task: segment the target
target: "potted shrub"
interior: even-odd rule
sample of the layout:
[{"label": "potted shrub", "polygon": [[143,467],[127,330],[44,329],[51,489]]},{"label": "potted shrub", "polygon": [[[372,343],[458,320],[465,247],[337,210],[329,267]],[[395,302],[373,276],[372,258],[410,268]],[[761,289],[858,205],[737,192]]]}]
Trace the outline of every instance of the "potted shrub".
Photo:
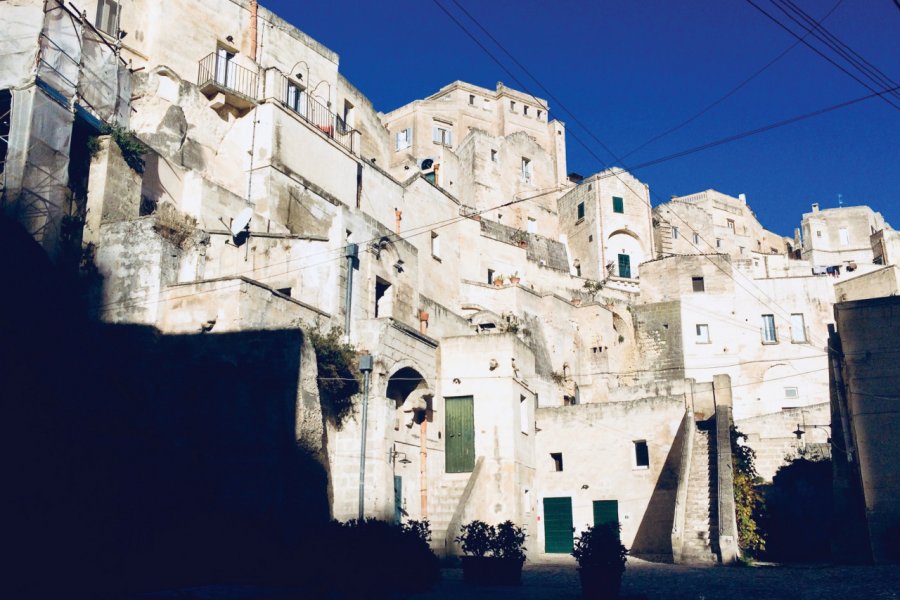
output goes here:
[{"label": "potted shrub", "polygon": [[461,544],[464,555],[461,559],[463,567],[463,575],[465,583],[485,585],[519,585],[521,581],[521,572],[525,557],[524,547],[525,535],[524,531],[509,520],[495,527],[477,520],[462,526],[460,535],[454,539]]},{"label": "potted shrub", "polygon": [[521,231],[517,231],[513,233],[511,238],[513,242],[521,248],[525,248],[527,246],[528,238],[527,234]]},{"label": "potted shrub", "polygon": [[509,278],[510,284],[515,285],[519,283],[520,282],[520,278],[517,271],[516,270]]},{"label": "potted shrub", "polygon": [[493,277],[492,281],[495,287],[503,287],[505,280],[505,276],[501,274],[494,274]]},{"label": "potted shrub", "polygon": [[621,580],[625,570],[627,549],[620,542],[620,524],[616,522],[593,526],[584,531],[576,540],[572,554],[576,559],[582,587],[582,597],[587,599],[618,598],[621,585]]}]

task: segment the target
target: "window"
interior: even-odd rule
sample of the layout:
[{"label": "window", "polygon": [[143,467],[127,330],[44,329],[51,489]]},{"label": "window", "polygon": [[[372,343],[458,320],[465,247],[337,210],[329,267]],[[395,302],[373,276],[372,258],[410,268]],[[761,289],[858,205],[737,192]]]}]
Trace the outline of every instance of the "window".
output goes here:
[{"label": "window", "polygon": [[849,234],[848,229],[842,227],[839,231],[839,238],[841,246],[849,246]]},{"label": "window", "polygon": [[395,145],[396,151],[399,151],[411,147],[412,132],[412,128],[407,128],[398,132],[396,135]]},{"label": "window", "polygon": [[528,115],[529,107],[526,105],[524,105],[523,108],[523,113],[526,117]]},{"label": "window", "polygon": [[727,222],[727,226],[729,230],[733,233],[735,229],[735,221],[732,219],[728,219]]},{"label": "window", "polygon": [[494,162],[498,162],[498,151],[493,149],[490,152],[491,161]]},{"label": "window", "polygon": [[823,237],[822,236],[822,232],[819,230],[816,231],[816,236],[819,238]]},{"label": "window", "polygon": [[97,7],[96,27],[102,31],[114,37],[117,36],[119,20],[119,3],[115,0],[99,0]]},{"label": "window", "polygon": [[774,315],[770,314],[764,314],[762,317],[762,329],[763,343],[777,343],[777,339]]},{"label": "window", "polygon": [[584,218],[585,214],[585,207],[584,202],[580,202],[577,206],[577,219],[580,220]]},{"label": "window", "polygon": [[709,328],[708,324],[696,324],[696,343],[705,344],[710,343]]},{"label": "window", "polygon": [[550,455],[554,465],[554,471],[559,472],[563,472],[563,458],[562,453],[551,453]]},{"label": "window", "polygon": [[705,284],[704,277],[692,277],[692,288],[693,292],[705,292]]},{"label": "window", "polygon": [[643,440],[634,441],[634,450],[635,468],[649,468],[649,454],[647,442]]},{"label": "window", "polygon": [[624,202],[623,198],[619,197],[613,197],[613,211],[616,213],[624,213]]},{"label": "window", "polygon": [[618,254],[618,273],[620,277],[627,278],[631,278],[630,256],[626,254]]},{"label": "window", "polygon": [[523,182],[528,183],[532,183],[533,171],[533,167],[532,162],[530,159],[523,157],[522,160],[522,176]]},{"label": "window", "polygon": [[784,397],[787,399],[797,399],[799,396],[799,392],[797,387],[784,387]]},{"label": "window", "polygon": [[699,234],[695,232],[692,237],[693,241],[694,246],[695,245],[699,244],[700,239]]},{"label": "window", "polygon": [[225,48],[219,47],[217,50],[215,69],[215,81],[219,84],[232,89],[235,87],[237,74],[235,57],[235,53],[231,52]]},{"label": "window", "polygon": [[527,399],[525,395],[520,395],[520,429],[521,433],[525,434],[529,434],[529,415]]},{"label": "window", "polygon": [[307,100],[305,90],[302,86],[292,81],[288,81],[286,89],[286,95],[285,102],[288,107],[302,116],[306,117],[307,109]]},{"label": "window", "polygon": [[291,296],[292,292],[292,288],[290,287],[283,287],[285,288],[280,288],[276,289],[277,292],[282,294],[286,296]]},{"label": "window", "polygon": [[487,283],[489,284],[493,284],[493,280],[495,272],[493,269],[488,269],[487,272]]},{"label": "window", "polygon": [[376,278],[375,291],[375,318],[383,317],[391,315],[392,291],[392,287],[390,283],[380,278]]},{"label": "window", "polygon": [[541,110],[537,110],[537,115],[536,115],[538,119],[541,119],[543,114],[543,111]]},{"label": "window", "polygon": [[510,110],[511,112],[515,112],[516,110],[516,102],[511,100],[510,103]]},{"label": "window", "polygon": [[718,238],[716,240],[716,248],[721,248],[722,246],[722,240]]},{"label": "window", "polygon": [[469,105],[475,105],[475,96],[470,94],[469,97]]},{"label": "window", "polygon": [[672,238],[674,239],[678,239],[679,237],[679,231],[678,227],[673,227],[672,230]]},{"label": "window", "polygon": [[431,253],[434,258],[440,258],[440,238],[438,234],[432,232],[431,237]]},{"label": "window", "polygon": [[11,92],[3,89],[0,93],[0,183],[2,183],[2,175],[5,169],[5,163],[7,155],[10,135],[11,131],[11,117],[12,103]]},{"label": "window", "polygon": [[792,342],[799,343],[805,343],[807,340],[804,315],[801,313],[791,314],[791,330]]},{"label": "window", "polygon": [[447,128],[435,125],[433,128],[433,142],[446,146],[452,146],[452,131]]}]

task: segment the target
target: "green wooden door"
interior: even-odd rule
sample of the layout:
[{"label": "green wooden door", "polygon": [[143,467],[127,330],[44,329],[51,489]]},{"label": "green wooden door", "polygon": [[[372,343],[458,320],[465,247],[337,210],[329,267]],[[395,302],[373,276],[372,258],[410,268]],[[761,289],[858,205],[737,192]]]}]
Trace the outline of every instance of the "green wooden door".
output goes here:
[{"label": "green wooden door", "polygon": [[631,278],[630,256],[626,254],[618,254],[618,273],[620,277],[627,278]]},{"label": "green wooden door", "polygon": [[445,460],[447,473],[461,473],[473,471],[475,462],[474,435],[474,405],[472,396],[458,397],[445,398]]},{"label": "green wooden door", "polygon": [[401,522],[403,513],[402,488],[402,477],[394,475],[394,522],[398,524]]},{"label": "green wooden door", "polygon": [[571,497],[561,497],[557,498],[544,498],[543,503],[544,513],[545,553],[570,553],[573,549],[573,521]]},{"label": "green wooden door", "polygon": [[617,500],[599,500],[593,502],[593,510],[594,526],[609,523],[619,524],[618,508],[618,504]]}]

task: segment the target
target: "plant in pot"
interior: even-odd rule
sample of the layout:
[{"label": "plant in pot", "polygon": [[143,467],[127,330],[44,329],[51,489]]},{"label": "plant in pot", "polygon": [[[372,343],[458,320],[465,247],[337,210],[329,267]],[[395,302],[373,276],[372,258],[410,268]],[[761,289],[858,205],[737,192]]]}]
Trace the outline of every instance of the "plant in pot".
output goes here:
[{"label": "plant in pot", "polygon": [[522,231],[515,231],[511,237],[512,241],[521,248],[526,248],[528,241],[528,237],[526,233]]},{"label": "plant in pot", "polygon": [[622,579],[625,569],[627,549],[620,542],[620,524],[616,522],[593,526],[582,532],[576,540],[572,554],[576,559],[582,587],[582,597],[587,599],[618,598]]},{"label": "plant in pot", "polygon": [[520,278],[517,271],[516,270],[509,278],[510,284],[515,285],[519,283],[520,282]]},{"label": "plant in pot", "polygon": [[481,521],[476,520],[462,526],[460,535],[454,539],[461,544],[464,555],[462,559],[464,581],[471,584],[492,585],[519,585],[521,581],[521,572],[525,557],[524,547],[525,535],[524,531],[509,520],[497,526],[489,525]]},{"label": "plant in pot", "polygon": [[492,282],[495,287],[503,287],[505,280],[505,276],[501,274],[494,274],[492,278]]}]

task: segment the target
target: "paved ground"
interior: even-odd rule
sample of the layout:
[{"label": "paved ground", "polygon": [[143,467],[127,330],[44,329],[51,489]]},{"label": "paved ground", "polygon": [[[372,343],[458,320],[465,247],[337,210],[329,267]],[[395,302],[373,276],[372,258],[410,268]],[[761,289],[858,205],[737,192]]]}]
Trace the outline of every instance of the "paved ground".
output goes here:
[{"label": "paved ground", "polygon": [[[810,565],[806,566],[698,567],[652,563],[629,558],[622,591],[624,600],[781,600],[900,600],[900,566],[850,566]],[[565,557],[557,560],[526,564],[523,574],[523,582],[521,587],[473,587],[463,583],[461,569],[444,569],[441,583],[432,592],[412,597],[420,600],[463,599],[580,599],[580,588],[573,558]],[[200,588],[144,595],[141,599],[154,600],[184,599],[201,600],[296,600],[306,598],[302,591],[271,590],[249,587],[211,586]]]},{"label": "paved ground", "polygon": [[[630,557],[622,589],[623,598],[646,598],[650,600],[709,600],[745,598],[751,600],[789,599],[794,600],[857,599],[900,600],[900,566],[837,567],[826,565],[807,566],[701,567],[651,563]],[[544,599],[576,599],[581,595],[573,558],[559,561],[525,565],[521,588],[477,588],[463,584],[461,569],[444,569],[442,582],[433,592],[415,597],[423,599],[465,598]]]}]

